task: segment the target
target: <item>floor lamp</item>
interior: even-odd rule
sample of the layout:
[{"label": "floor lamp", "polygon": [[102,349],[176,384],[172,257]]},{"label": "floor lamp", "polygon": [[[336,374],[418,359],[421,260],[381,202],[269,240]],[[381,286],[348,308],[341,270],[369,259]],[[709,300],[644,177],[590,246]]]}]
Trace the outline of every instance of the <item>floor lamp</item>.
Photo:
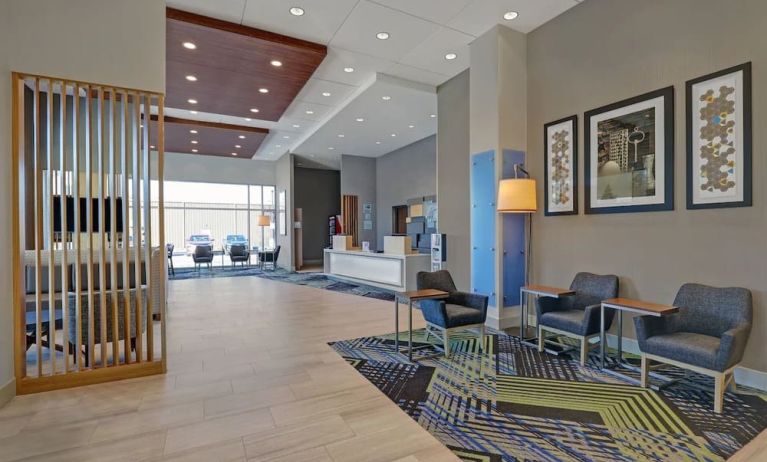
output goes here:
[{"label": "floor lamp", "polygon": [[[498,190],[497,211],[500,213],[510,213],[525,214],[526,226],[526,231],[525,242],[526,246],[525,255],[525,269],[524,284],[529,285],[530,281],[532,226],[532,216],[537,210],[536,181],[530,178],[529,173],[519,164],[515,164],[514,169],[515,174],[514,178],[504,179],[500,181]],[[521,326],[527,325],[526,320],[521,320]],[[525,332],[522,332],[522,340],[524,341]],[[519,177],[523,173],[527,178]],[[523,306],[522,313],[527,313]]]},{"label": "floor lamp", "polygon": [[257,218],[257,226],[261,227],[262,229],[262,242],[264,238],[263,233],[263,228],[265,227],[269,227],[271,224],[271,220],[270,216],[266,215],[259,215]]}]

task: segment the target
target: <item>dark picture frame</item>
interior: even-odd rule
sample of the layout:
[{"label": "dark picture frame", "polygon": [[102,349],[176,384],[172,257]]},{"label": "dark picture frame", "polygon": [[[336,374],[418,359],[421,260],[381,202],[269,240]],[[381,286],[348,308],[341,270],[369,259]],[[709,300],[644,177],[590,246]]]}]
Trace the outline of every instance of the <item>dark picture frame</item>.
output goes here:
[{"label": "dark picture frame", "polygon": [[[585,214],[593,214],[668,211],[674,209],[674,86],[664,88],[594,109],[584,113],[584,140]],[[633,159],[629,160],[632,156],[624,153],[623,165],[619,165],[615,176],[606,178],[613,178],[621,175],[633,178],[623,182],[632,189],[632,197],[604,198],[609,195],[603,190],[602,198],[596,198],[600,186],[599,181],[600,170],[607,165],[600,165],[600,154],[604,160],[605,152],[599,153],[600,132],[599,125],[616,121],[621,122],[622,118],[637,115],[644,112],[646,117],[651,117],[652,137],[647,140],[651,154],[643,157],[651,157],[650,161],[644,158],[644,167],[638,162],[637,149],[639,143],[646,139],[643,131],[641,141],[629,141],[633,145]],[[635,183],[653,192],[652,196],[646,193],[644,197],[633,195]],[[632,161],[640,167],[626,166]],[[652,178],[651,189],[646,184],[650,184],[647,178]],[[637,172],[644,174],[640,177]],[[612,157],[612,150],[608,155]]]},{"label": "dark picture frame", "polygon": [[[578,204],[578,128],[578,115],[573,115],[555,121],[544,124],[544,128],[543,132],[545,153],[544,158],[544,216],[578,215],[579,211]],[[551,167],[553,154],[551,148],[554,141],[550,132],[551,129],[556,129],[558,127],[568,130],[569,140],[560,140],[569,144],[570,158],[570,183],[571,187],[570,191],[564,191],[559,194],[565,195],[570,192],[569,203],[558,207],[552,205],[552,196],[553,194],[551,180],[549,176]]]},{"label": "dark picture frame", "polygon": [[[752,94],[751,61],[690,80],[686,82],[686,136],[687,152],[686,167],[687,179],[686,204],[688,209],[702,209],[744,207],[752,206],[753,169],[752,162]],[[701,169],[699,151],[708,147],[696,144],[695,131],[700,135],[703,129],[694,125],[699,119],[694,119],[695,112],[721,110],[721,102],[733,102],[732,111],[735,116],[733,121],[727,121],[728,112],[722,117],[718,114],[712,114],[717,120],[716,125],[710,124],[709,151],[713,143],[721,144],[721,131],[729,127],[724,135],[733,134],[732,147],[732,155],[725,156],[725,160],[730,158],[734,163],[731,176],[726,173],[718,178],[711,178],[702,188],[700,182],[701,175],[697,174]],[[709,108],[702,108],[696,105],[701,102],[699,93],[707,84],[714,87],[719,86],[719,93],[717,97],[715,92],[710,93]],[[725,80],[735,83],[735,87],[727,87],[723,84]],[[721,168],[714,167],[709,173],[720,174]],[[717,157],[714,152],[710,151],[711,161]],[[743,187],[735,189],[740,179]],[[718,191],[720,197],[716,198],[717,190],[716,184],[720,184]],[[730,197],[726,193],[731,190],[736,190]],[[733,99],[728,99],[730,90],[733,95]],[[723,95],[723,88],[729,93]],[[737,118],[739,111],[742,121]],[[721,162],[721,156],[715,162]],[[707,193],[709,197],[701,197]],[[741,79],[738,83],[738,73]]]}]

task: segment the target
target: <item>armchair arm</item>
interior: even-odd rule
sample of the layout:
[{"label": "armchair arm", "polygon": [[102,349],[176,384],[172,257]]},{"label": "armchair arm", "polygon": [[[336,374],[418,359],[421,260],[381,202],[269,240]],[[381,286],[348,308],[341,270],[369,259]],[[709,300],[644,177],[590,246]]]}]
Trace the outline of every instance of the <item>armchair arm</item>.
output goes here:
[{"label": "armchair arm", "polygon": [[540,319],[541,316],[546,313],[561,310],[562,308],[562,300],[558,298],[550,297],[537,297],[535,302],[536,314],[537,319]]},{"label": "armchair arm", "polygon": [[670,334],[676,331],[676,327],[678,314],[662,317],[651,316],[647,315],[634,317],[634,321],[638,343],[642,344],[650,337],[658,335]]},{"label": "armchair arm", "polygon": [[488,297],[484,295],[458,291],[451,293],[449,298],[447,299],[447,303],[455,304],[472,308],[485,312],[488,304]]},{"label": "armchair arm", "polygon": [[742,359],[748,340],[751,328],[750,324],[742,324],[727,331],[722,335],[719,348],[717,352],[716,364],[722,371],[738,363]]},{"label": "armchair arm", "polygon": [[447,314],[445,301],[441,300],[427,299],[429,300],[423,300],[419,302],[419,306],[422,312],[424,319],[428,322],[443,327],[447,327]]}]

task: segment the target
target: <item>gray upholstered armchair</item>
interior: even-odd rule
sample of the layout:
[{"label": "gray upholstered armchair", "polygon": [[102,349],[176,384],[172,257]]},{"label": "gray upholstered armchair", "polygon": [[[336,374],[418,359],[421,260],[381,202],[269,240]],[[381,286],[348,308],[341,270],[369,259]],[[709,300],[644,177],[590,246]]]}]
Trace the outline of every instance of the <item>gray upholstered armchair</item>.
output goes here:
[{"label": "gray upholstered armchair", "polygon": [[450,336],[452,332],[474,328],[478,329],[479,339],[479,346],[484,350],[484,325],[487,313],[488,297],[483,295],[469,293],[458,291],[449,272],[445,270],[433,272],[418,272],[417,277],[417,290],[434,289],[450,293],[449,298],[437,300],[424,300],[420,302],[420,308],[427,324],[427,335],[433,335],[442,340],[446,357],[450,357]]},{"label": "gray upholstered armchair", "polygon": [[192,257],[198,272],[202,264],[206,264],[212,270],[212,264],[214,256],[212,246],[208,245],[199,245],[195,247],[194,255],[193,253]]},{"label": "gray upholstered armchair", "polygon": [[[600,331],[600,310],[602,301],[611,298],[617,297],[619,290],[619,281],[616,275],[600,275],[584,272],[576,273],[570,287],[576,294],[562,298],[544,297],[537,298],[536,309],[538,332],[538,350],[543,352],[546,331],[580,340],[580,365],[585,365],[590,346],[590,339],[599,337]],[[605,313],[605,329],[609,329],[614,317],[614,310],[608,309]]]},{"label": "gray upholstered armchair", "polygon": [[717,413],[722,412],[724,391],[728,384],[734,385],[733,371],[743,356],[752,325],[752,293],[746,288],[719,288],[698,284],[689,283],[683,285],[677,293],[674,303],[680,312],[664,317],[643,316],[635,318],[637,338],[642,358],[642,386],[646,387],[651,360],[673,365],[713,377],[715,381],[715,393],[714,408]]}]

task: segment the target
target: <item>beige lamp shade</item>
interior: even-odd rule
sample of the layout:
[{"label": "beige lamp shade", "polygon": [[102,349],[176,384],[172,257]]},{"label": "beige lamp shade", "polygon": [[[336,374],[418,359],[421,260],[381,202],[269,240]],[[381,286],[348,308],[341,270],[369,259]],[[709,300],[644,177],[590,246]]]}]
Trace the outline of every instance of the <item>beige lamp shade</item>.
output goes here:
[{"label": "beige lamp shade", "polygon": [[537,211],[536,188],[536,181],[532,179],[522,178],[502,179],[499,184],[497,206],[497,211],[503,213],[532,213]]},{"label": "beige lamp shade", "polygon": [[271,222],[270,216],[266,215],[260,215],[257,220],[258,226],[270,226]]}]

